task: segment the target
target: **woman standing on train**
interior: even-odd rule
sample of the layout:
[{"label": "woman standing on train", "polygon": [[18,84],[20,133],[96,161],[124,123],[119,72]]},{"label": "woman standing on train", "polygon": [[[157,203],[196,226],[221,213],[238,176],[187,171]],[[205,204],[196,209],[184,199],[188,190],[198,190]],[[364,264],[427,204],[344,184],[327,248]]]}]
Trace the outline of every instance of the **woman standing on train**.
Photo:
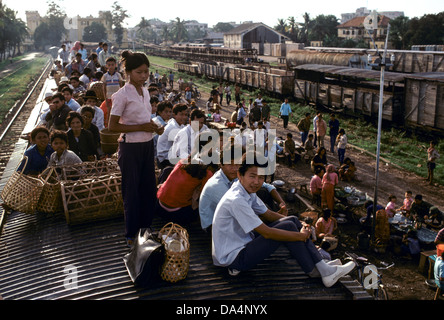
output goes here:
[{"label": "woman standing on train", "polygon": [[150,96],[148,91],[144,86],[149,76],[149,60],[144,53],[124,51],[121,56],[121,61],[126,73],[126,84],[112,96],[112,103],[113,107],[110,114],[109,127],[110,131],[120,132],[119,143],[118,162],[122,175],[122,195],[124,204],[125,222],[125,234],[128,246],[131,246],[139,229],[150,227],[153,218],[156,195],[156,187],[154,157],[153,133],[162,134],[164,130],[151,120],[152,108],[150,102]]}]

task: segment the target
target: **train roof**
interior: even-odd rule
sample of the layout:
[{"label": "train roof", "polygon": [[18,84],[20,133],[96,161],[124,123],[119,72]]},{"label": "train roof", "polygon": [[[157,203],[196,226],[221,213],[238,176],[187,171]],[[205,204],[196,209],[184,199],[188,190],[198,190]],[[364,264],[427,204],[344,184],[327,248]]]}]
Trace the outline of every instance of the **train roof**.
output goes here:
[{"label": "train roof", "polygon": [[[347,67],[331,65],[311,64],[305,64],[294,67],[293,69],[298,70],[302,70],[333,74],[344,76],[360,78],[369,79],[380,79],[380,71],[364,69]],[[385,81],[396,82],[402,82],[408,74],[402,73],[398,73],[386,71],[384,74]]]}]

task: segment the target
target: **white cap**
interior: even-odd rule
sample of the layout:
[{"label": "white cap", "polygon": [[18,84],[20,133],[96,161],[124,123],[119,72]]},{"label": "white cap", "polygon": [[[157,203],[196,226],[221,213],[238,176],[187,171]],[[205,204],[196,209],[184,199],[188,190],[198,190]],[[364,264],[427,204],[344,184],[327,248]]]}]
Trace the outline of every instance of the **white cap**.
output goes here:
[{"label": "white cap", "polygon": [[51,92],[46,92],[45,95],[45,99],[49,97],[52,97],[53,95],[53,93]]},{"label": "white cap", "polygon": [[60,82],[69,82],[69,80],[66,76],[62,76],[64,77],[61,77]]}]

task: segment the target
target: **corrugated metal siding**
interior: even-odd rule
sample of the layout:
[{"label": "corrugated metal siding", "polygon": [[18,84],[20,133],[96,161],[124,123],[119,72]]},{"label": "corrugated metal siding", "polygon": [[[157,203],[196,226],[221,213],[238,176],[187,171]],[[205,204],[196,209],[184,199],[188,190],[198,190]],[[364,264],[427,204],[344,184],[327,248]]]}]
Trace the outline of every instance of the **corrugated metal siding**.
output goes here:
[{"label": "corrugated metal siding", "polygon": [[[67,299],[72,300],[91,299],[95,300],[108,299],[214,299],[335,299],[340,300],[353,298],[339,283],[331,288],[325,288],[319,279],[308,278],[293,259],[289,258],[287,249],[283,247],[255,269],[230,278],[225,269],[216,267],[212,264],[210,236],[201,231],[197,223],[188,228],[191,246],[190,269],[186,279],[173,285],[160,280],[148,288],[135,288],[128,275],[122,259],[127,250],[124,239],[124,223],[122,218],[74,226],[68,226],[62,214],[52,216],[38,213],[33,216],[13,211],[6,219],[0,241],[0,293],[5,300],[50,300]],[[78,289],[65,288],[64,282],[69,275],[63,271],[70,266],[74,266],[78,272]],[[156,219],[155,228],[160,228],[163,224]]]}]

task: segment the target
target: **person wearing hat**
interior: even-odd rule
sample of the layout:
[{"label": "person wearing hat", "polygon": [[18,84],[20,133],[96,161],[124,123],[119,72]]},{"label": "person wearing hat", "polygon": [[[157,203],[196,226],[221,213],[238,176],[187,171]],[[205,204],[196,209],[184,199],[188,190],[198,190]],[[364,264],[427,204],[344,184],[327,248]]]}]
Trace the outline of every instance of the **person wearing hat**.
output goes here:
[{"label": "person wearing hat", "polygon": [[95,112],[94,115],[92,122],[99,130],[100,131],[105,128],[104,121],[104,114],[103,110],[99,107],[97,106],[98,102],[97,96],[94,90],[87,90],[84,97],[85,105],[87,105],[93,107]]}]

